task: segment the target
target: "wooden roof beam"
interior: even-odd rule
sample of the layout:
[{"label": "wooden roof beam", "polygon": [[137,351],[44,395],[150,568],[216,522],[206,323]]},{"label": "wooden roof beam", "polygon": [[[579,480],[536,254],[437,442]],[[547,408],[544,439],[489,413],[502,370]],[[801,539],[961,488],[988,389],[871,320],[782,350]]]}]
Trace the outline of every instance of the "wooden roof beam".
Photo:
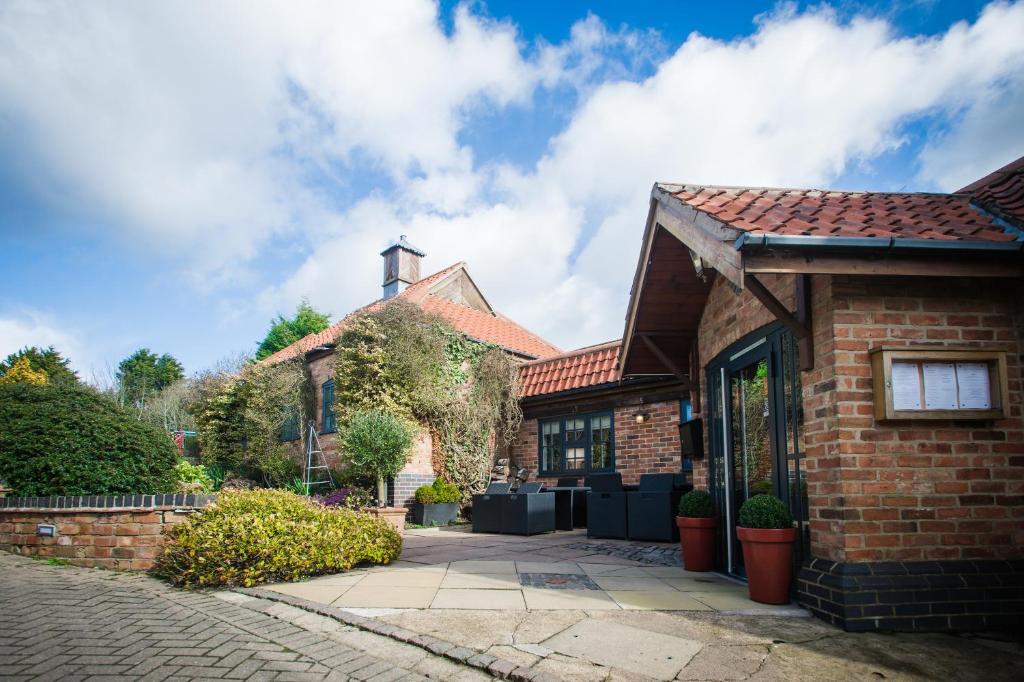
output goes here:
[{"label": "wooden roof beam", "polygon": [[690,383],[692,378],[687,373],[683,372],[675,362],[664,353],[651,336],[642,333],[637,335],[650,352],[675,376],[682,381]]}]

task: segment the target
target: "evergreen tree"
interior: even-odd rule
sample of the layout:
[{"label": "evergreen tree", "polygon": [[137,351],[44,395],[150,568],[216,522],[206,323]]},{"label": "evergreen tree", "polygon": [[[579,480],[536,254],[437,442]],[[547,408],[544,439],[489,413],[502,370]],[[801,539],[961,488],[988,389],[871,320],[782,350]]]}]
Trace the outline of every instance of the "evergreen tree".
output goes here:
[{"label": "evergreen tree", "polygon": [[310,334],[322,331],[329,326],[329,315],[319,312],[310,306],[308,302],[304,300],[298,307],[294,317],[290,319],[280,315],[272,321],[270,329],[260,344],[255,357],[257,361],[265,358]]},{"label": "evergreen tree", "polygon": [[118,386],[124,403],[141,407],[145,405],[147,400],[168,386],[184,377],[183,365],[170,354],[158,355],[143,347],[119,363],[117,375]]},{"label": "evergreen tree", "polygon": [[0,375],[6,374],[21,358],[26,358],[30,368],[37,372],[44,372],[50,384],[57,385],[71,385],[79,383],[79,378],[76,372],[70,368],[68,360],[61,355],[52,345],[44,349],[37,347],[26,347],[13,354],[8,355],[0,365]]}]

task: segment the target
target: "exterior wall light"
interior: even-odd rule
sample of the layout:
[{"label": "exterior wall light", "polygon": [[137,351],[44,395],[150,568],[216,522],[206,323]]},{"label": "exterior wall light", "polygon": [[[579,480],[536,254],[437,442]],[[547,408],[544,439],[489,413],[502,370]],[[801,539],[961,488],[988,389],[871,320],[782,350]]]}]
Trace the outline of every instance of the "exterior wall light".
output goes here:
[{"label": "exterior wall light", "polygon": [[37,536],[44,537],[56,537],[56,526],[52,524],[37,524]]},{"label": "exterior wall light", "polygon": [[650,415],[647,413],[637,413],[635,416],[635,420],[637,424],[642,424],[646,422],[650,419]]}]

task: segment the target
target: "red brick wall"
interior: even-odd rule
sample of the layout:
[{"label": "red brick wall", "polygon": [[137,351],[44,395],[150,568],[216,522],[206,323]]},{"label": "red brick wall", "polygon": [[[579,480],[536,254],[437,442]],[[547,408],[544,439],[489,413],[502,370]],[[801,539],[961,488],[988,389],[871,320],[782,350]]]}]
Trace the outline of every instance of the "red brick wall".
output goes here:
[{"label": "red brick wall", "polygon": [[[614,427],[615,469],[622,474],[623,483],[636,484],[641,473],[676,472],[680,470],[681,460],[678,428],[679,418],[679,400],[617,407],[613,409]],[[516,439],[509,449],[509,456],[515,465],[529,469],[532,478],[538,474],[538,419],[526,419],[523,423]],[[649,419],[642,424],[636,422],[637,413],[649,414]],[[554,481],[555,477],[539,477],[539,480]]]},{"label": "red brick wall", "polygon": [[[801,374],[804,419],[801,441],[808,487],[812,555],[833,560],[850,561],[1016,558],[1024,557],[1024,432],[1022,428],[1020,342],[1024,320],[1019,301],[1023,300],[1015,284],[993,280],[813,276],[811,281],[815,368]],[[869,349],[884,345],[996,348],[1008,351],[1011,419],[992,422],[923,421],[879,422],[874,419]],[[713,285],[698,337],[702,366],[714,359],[727,346],[774,319],[748,291],[738,293],[721,277]],[[791,309],[795,308],[791,277],[761,279]],[[706,483],[706,462],[695,462],[695,482]],[[701,371],[702,408],[707,408],[705,376]]]},{"label": "red brick wall", "polygon": [[[187,513],[175,512],[173,507],[161,508],[125,509],[105,511],[76,509],[0,510],[0,550],[28,556],[64,558],[77,566],[124,570],[149,570],[163,547],[165,529],[187,518]],[[38,537],[37,524],[54,524],[57,528],[56,537]]]},{"label": "red brick wall", "polygon": [[[1008,558],[1024,557],[1024,431],[1021,419],[1020,298],[1016,284],[994,280],[835,277],[832,286],[835,344],[833,401],[835,412],[836,483],[821,506],[834,555],[849,561]],[[879,422],[874,419],[869,349],[880,346],[926,345],[938,347],[993,348],[1007,351],[1011,415],[1009,419],[985,422],[959,421],[921,421]]]}]

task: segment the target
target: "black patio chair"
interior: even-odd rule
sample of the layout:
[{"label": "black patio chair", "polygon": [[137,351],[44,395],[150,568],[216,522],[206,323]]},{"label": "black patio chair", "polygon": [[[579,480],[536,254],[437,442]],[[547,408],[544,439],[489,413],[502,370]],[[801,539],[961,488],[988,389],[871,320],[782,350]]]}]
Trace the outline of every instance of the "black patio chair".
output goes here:
[{"label": "black patio chair", "polygon": [[561,477],[557,479],[556,487],[575,487],[579,486],[579,477]]},{"label": "black patio chair", "polygon": [[502,513],[505,501],[508,497],[511,484],[506,482],[495,482],[488,485],[484,493],[472,495],[472,524],[473,532],[492,533],[501,533]]},{"label": "black patio chair", "polygon": [[678,529],[675,523],[675,518],[679,501],[685,486],[685,476],[681,474],[667,473],[641,475],[638,490],[626,493],[629,538],[640,540],[667,541],[678,540]]},{"label": "black patio chair", "polygon": [[590,488],[587,498],[587,536],[601,538],[628,538],[628,530],[626,493],[623,489],[620,472],[592,475],[585,478],[585,486]]},{"label": "black patio chair", "polygon": [[501,532],[506,534],[531,535],[555,530],[555,492],[542,492],[543,484],[539,482],[522,483],[515,492],[506,496],[502,507]]}]

